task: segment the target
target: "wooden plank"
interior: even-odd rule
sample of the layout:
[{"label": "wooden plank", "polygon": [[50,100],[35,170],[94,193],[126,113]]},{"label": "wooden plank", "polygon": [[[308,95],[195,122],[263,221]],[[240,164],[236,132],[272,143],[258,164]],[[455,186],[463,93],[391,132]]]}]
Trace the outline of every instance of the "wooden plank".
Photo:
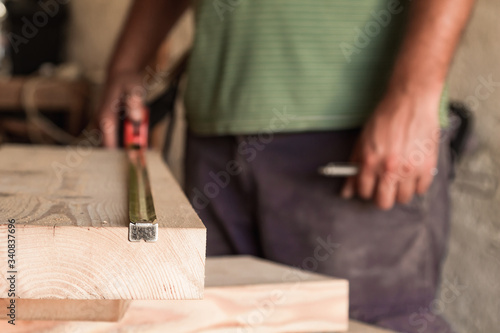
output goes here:
[{"label": "wooden plank", "polygon": [[[66,124],[66,128],[71,134],[76,136],[80,134],[86,106],[89,99],[89,84],[84,80],[70,80],[59,78],[31,77],[19,77],[0,78],[0,110],[7,111],[20,112],[26,108],[25,101],[30,100],[36,108],[44,112],[59,112],[64,111],[67,117]],[[31,97],[27,99],[25,94],[29,91]]]},{"label": "wooden plank", "polygon": [[348,333],[397,333],[394,331],[385,329],[369,325],[359,322],[358,321],[350,320],[349,323],[349,328]]},{"label": "wooden plank", "polygon": [[[47,110],[64,109],[68,108],[73,109],[75,104],[81,104],[88,95],[88,85],[85,81],[81,80],[74,81],[58,78],[28,77],[17,76],[19,77],[10,77],[7,79],[0,79],[0,107],[4,110],[17,110],[23,108],[22,94],[25,84],[36,78],[37,82],[36,91],[34,98],[36,104],[38,108]],[[81,110],[84,105],[80,105]]]},{"label": "wooden plank", "polygon": [[[75,332],[84,333],[109,333],[122,332],[161,333],[165,332],[158,324],[148,325],[143,321],[136,324],[131,324],[127,326],[119,326],[116,324],[89,322],[68,322],[46,321],[23,321],[18,323],[14,326],[10,325],[5,322],[0,322],[0,331],[8,333],[71,333]],[[353,320],[349,320],[349,329],[344,333],[397,333],[394,331],[380,328]],[[250,330],[220,327],[202,331],[192,331],[189,333],[259,333],[264,331],[254,329]],[[189,331],[181,329],[180,331],[175,331],[175,333],[185,333]],[[316,331],[301,331],[304,333],[320,333]],[[328,332],[323,331],[323,333],[340,333],[334,331]],[[267,331],[270,333],[276,333],[276,331]],[[116,331],[119,327],[122,331]],[[149,301],[153,303],[158,301]]]},{"label": "wooden plank", "polygon": [[[301,271],[297,269],[250,257],[207,258],[206,272],[207,276],[204,300],[196,301],[133,301],[123,319],[117,323],[31,322],[17,322],[15,332],[35,332],[43,327],[48,332],[70,332],[77,331],[83,333],[112,332],[149,332],[153,333],[168,332],[287,332],[325,332],[346,331],[348,322],[348,281]],[[7,324],[0,324],[0,332],[4,328],[8,328]]]},{"label": "wooden plank", "polygon": [[[131,301],[127,300],[79,300],[41,299],[17,299],[15,303],[16,311],[16,320],[43,321],[49,320],[52,321],[119,321],[123,316],[127,310]],[[10,299],[0,299],[0,308],[7,309],[10,303]],[[0,312],[0,320],[6,321],[11,320],[6,311]]]},{"label": "wooden plank", "polygon": [[[161,159],[157,153],[148,153],[147,161],[159,226],[159,238],[156,243],[128,242],[128,218],[126,157],[123,151],[116,150],[112,151],[95,148],[88,141],[77,147],[59,147],[9,145],[0,147],[0,275],[12,270],[8,267],[7,256],[8,220],[16,219],[15,237],[16,251],[16,297],[30,299],[200,299],[203,291],[206,236],[206,230]],[[8,298],[9,282],[5,279],[0,279],[0,298]]]}]

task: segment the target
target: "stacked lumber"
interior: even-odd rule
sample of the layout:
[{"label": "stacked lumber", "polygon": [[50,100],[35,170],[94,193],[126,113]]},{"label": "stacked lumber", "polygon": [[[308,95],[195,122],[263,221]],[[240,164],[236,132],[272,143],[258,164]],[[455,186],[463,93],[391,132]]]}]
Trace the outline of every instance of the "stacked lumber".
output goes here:
[{"label": "stacked lumber", "polygon": [[[76,331],[84,333],[127,331],[148,332],[292,332],[346,331],[348,323],[348,284],[346,280],[332,278],[273,263],[252,257],[234,257],[208,258],[206,264],[206,284],[204,300],[153,301],[149,300],[133,301],[122,319],[117,323],[89,322],[82,323],[70,322],[25,322],[19,321],[16,326],[17,332],[37,332],[28,327],[41,327],[50,328],[56,332],[69,332]],[[66,308],[68,318],[75,309],[61,306],[45,310],[45,319],[50,317],[49,311],[58,312],[59,318]],[[31,313],[33,319],[43,317],[39,314]],[[95,320],[89,311],[87,320]],[[0,330],[7,326],[0,325]],[[105,308],[101,305],[96,308]]]},{"label": "stacked lumber", "polygon": [[0,148],[0,273],[7,278],[0,280],[0,298],[9,299],[62,300],[165,300],[200,299],[203,293],[206,237],[206,230],[167,168],[157,153],[151,152],[146,157],[159,226],[159,235],[157,243],[128,242],[127,162],[125,153],[119,150],[109,151],[93,147],[90,140],[75,147],[60,147],[5,145]]}]

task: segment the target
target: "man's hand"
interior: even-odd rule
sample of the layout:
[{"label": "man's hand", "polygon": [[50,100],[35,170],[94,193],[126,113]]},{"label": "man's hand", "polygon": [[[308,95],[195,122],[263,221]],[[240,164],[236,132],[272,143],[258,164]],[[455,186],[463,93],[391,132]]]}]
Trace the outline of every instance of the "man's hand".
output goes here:
[{"label": "man's hand", "polygon": [[440,135],[438,111],[440,96],[439,90],[431,95],[427,93],[410,95],[398,89],[388,93],[378,106],[363,130],[352,156],[352,162],[360,166],[360,171],[358,175],[347,180],[342,193],[345,198],[351,198],[356,192],[364,199],[374,199],[377,205],[383,209],[390,209],[396,201],[407,204],[415,194],[424,194],[432,182],[434,169],[436,165]]},{"label": "man's hand", "polygon": [[118,118],[121,107],[125,104],[127,113],[133,111],[130,106],[130,100],[135,102],[131,104],[141,104],[145,93],[144,89],[141,84],[142,82],[142,74],[132,72],[130,73],[123,73],[109,77],[105,87],[103,95],[98,109],[99,125],[103,135],[104,146],[108,148],[115,148],[118,144],[117,139],[118,135]]},{"label": "man's hand", "polygon": [[436,164],[439,138],[438,106],[449,66],[458,41],[473,6],[474,0],[421,0],[411,2],[410,16],[406,33],[400,50],[398,54],[385,98],[380,102],[363,131],[352,158],[361,167],[358,176],[348,180],[342,193],[345,198],[351,197],[357,192],[363,199],[375,198],[376,203],[383,209],[390,209],[396,200],[402,203],[410,201],[415,193],[422,194],[426,191],[432,181],[432,171]]},{"label": "man's hand", "polygon": [[[108,71],[107,81],[98,111],[99,124],[104,136],[104,146],[109,147],[117,147],[118,112],[121,103],[126,101],[129,105],[131,95],[137,104],[141,104],[145,93],[142,87],[142,73],[148,63],[153,57],[164,38],[187,8],[190,2],[186,0],[135,0],[132,4],[122,32],[110,60]],[[132,111],[128,108],[127,112]]]}]

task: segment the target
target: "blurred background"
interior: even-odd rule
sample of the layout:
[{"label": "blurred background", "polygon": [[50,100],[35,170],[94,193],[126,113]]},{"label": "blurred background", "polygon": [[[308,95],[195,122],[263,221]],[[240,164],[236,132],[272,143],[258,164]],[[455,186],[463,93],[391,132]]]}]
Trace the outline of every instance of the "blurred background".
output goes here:
[{"label": "blurred background", "polygon": [[[46,144],[75,144],[85,131],[93,128],[92,119],[104,81],[108,59],[130,4],[130,0],[91,0],[53,1],[57,6],[42,8],[37,1],[27,0],[0,1],[0,23],[2,31],[0,49],[0,143],[12,142]],[[500,204],[500,192],[497,187],[500,180],[500,43],[500,22],[497,17],[500,12],[500,0],[478,0],[473,14],[456,55],[449,78],[451,100],[463,103],[473,114],[473,132],[466,144],[465,152],[456,169],[456,176],[452,189],[453,206],[451,236],[443,274],[441,294],[429,307],[444,313],[459,332],[498,332],[500,325]],[[166,103],[175,105],[176,117],[158,115],[154,121],[151,139],[151,148],[163,151],[167,129],[171,135],[170,149],[165,157],[176,177],[182,182],[182,159],[184,128],[181,99],[183,82],[179,85],[180,93],[173,102],[164,94],[166,77],[172,68],[189,48],[193,33],[193,14],[190,10],[179,22],[176,28],[165,40],[157,55],[148,67],[146,80],[151,103],[165,107]],[[455,284],[461,287],[448,297]]]},{"label": "blurred background", "polygon": [[[73,144],[77,144],[86,131],[96,127],[93,118],[105,80],[108,61],[131,2],[127,0],[99,0],[83,1],[49,0],[45,7],[35,0],[2,0],[0,4],[0,22],[2,34],[0,42],[0,143]],[[178,23],[173,32],[166,38],[156,56],[148,66],[144,83],[150,102],[157,102],[158,108],[164,108],[167,77],[178,60],[184,55],[191,45],[193,30],[192,12],[190,10]],[[177,178],[181,179],[183,128],[182,117],[178,117],[174,131],[175,139],[171,146],[168,159]],[[170,120],[164,111],[152,118],[151,148],[162,150]],[[177,112],[182,114],[181,94],[178,94],[175,103],[178,108]]]}]

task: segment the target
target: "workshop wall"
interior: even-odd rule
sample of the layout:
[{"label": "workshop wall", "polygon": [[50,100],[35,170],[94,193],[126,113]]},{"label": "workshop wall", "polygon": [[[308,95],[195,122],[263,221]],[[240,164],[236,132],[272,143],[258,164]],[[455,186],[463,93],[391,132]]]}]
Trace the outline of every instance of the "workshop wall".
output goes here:
[{"label": "workshop wall", "polygon": [[67,51],[67,56],[69,61],[77,63],[83,71],[84,75],[94,83],[99,83],[104,80],[105,70],[116,39],[126,16],[131,0],[74,0],[69,2],[70,6],[70,21],[68,26]]},{"label": "workshop wall", "polygon": [[500,238],[500,193],[498,189],[500,178],[500,64],[498,60],[500,56],[500,22],[496,16],[500,11],[500,0],[479,0],[457,54],[450,76],[450,94],[453,99],[463,101],[474,111],[476,124],[474,133],[475,139],[471,146],[471,150],[457,166],[457,178],[452,187],[452,195],[453,203],[451,237],[448,257],[445,263],[443,279],[464,286],[455,291],[455,297],[449,297],[452,286],[443,284],[442,291],[435,304],[437,312],[443,310],[456,327],[458,332],[497,332],[500,325]]}]

